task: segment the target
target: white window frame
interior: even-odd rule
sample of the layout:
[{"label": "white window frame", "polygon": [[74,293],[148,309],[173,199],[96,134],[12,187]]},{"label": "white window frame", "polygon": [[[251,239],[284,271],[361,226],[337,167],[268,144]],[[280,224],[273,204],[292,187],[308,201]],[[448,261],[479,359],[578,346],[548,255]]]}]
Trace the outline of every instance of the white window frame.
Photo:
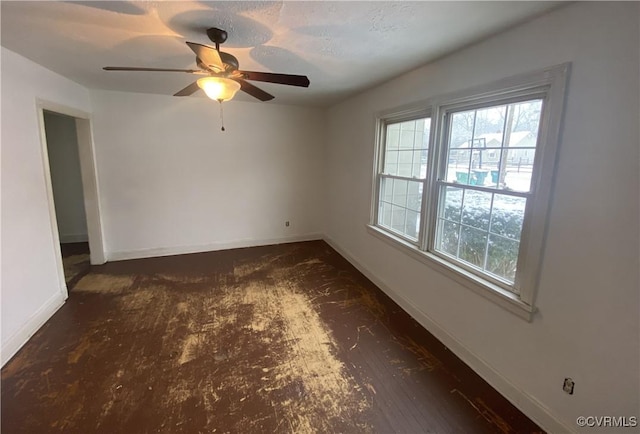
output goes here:
[{"label": "white window frame", "polygon": [[[490,84],[435,98],[379,113],[377,119],[376,151],[374,161],[374,182],[372,194],[370,221],[367,226],[369,233],[406,252],[413,257],[523,318],[530,321],[535,313],[535,300],[544,247],[544,243],[562,124],[566,87],[571,63],[566,63],[538,71],[507,78]],[[446,113],[464,108],[504,104],[530,97],[544,99],[530,191],[521,234],[516,278],[513,285],[519,292],[514,292],[499,282],[460,264],[451,261],[446,256],[435,251],[435,238],[438,204],[438,183],[443,180],[446,169],[447,148]],[[377,216],[381,167],[385,145],[384,126],[388,123],[422,116],[431,116],[431,133],[429,144],[427,176],[424,181],[420,228],[417,243],[402,237],[384,227],[377,225]]]},{"label": "white window frame", "polygon": [[[395,175],[384,174],[384,144],[386,140],[387,126],[391,124],[415,120],[425,118],[429,118],[432,122],[431,115],[431,110],[423,107],[407,106],[400,110],[394,111],[393,115],[378,118],[376,122],[376,128],[378,136],[377,141],[382,147],[378,153],[375,163],[374,178],[375,178],[374,193],[375,200],[372,209],[372,223],[408,243],[419,247],[423,242],[423,230],[419,231],[417,241],[409,238],[398,232],[383,226],[378,226],[379,197],[383,178],[396,179],[403,179],[414,182],[421,182],[423,185],[423,194],[420,214],[421,228],[425,218],[425,211],[424,194],[428,177],[428,172],[425,179],[406,177]],[[427,156],[429,163],[431,149],[429,149]],[[431,137],[428,142],[431,143]]]}]

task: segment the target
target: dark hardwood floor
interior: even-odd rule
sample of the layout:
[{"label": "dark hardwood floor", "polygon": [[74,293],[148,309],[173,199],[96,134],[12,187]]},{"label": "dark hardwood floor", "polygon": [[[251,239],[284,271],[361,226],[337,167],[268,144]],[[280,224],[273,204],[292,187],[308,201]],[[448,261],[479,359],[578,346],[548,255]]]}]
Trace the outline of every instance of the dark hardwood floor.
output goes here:
[{"label": "dark hardwood floor", "polygon": [[60,244],[61,253],[63,258],[74,256],[83,255],[89,255],[89,246],[88,242],[76,242],[74,243],[64,243]]},{"label": "dark hardwood floor", "polygon": [[272,432],[529,433],[542,430],[488,385],[324,242],[318,241],[111,263],[94,267],[73,281],[69,300],[2,370],[1,428],[3,433],[250,433]]},{"label": "dark hardwood floor", "polygon": [[68,288],[73,288],[77,282],[79,280],[85,275],[90,272],[90,261],[89,246],[87,242],[82,242],[78,243],[65,243],[60,245],[64,269],[65,279]]}]

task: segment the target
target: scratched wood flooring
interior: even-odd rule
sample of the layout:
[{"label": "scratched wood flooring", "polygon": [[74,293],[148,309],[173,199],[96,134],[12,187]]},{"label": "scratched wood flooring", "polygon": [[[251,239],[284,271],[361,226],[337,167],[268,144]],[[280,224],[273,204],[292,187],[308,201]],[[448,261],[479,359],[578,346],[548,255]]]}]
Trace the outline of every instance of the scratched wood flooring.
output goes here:
[{"label": "scratched wood flooring", "polygon": [[3,433],[309,433],[321,432],[438,433],[530,433],[542,430],[497,393],[324,242],[309,242],[120,262],[84,268],[70,280],[71,292],[67,302],[2,370],[1,428]]}]

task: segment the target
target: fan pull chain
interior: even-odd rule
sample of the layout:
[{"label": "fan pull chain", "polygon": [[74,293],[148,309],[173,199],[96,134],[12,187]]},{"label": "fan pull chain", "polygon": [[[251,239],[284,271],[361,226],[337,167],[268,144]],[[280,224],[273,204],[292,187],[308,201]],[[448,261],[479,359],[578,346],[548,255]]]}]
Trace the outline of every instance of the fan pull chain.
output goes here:
[{"label": "fan pull chain", "polygon": [[220,117],[221,127],[221,131],[225,132],[223,113],[223,106],[222,104],[223,100],[221,99],[219,100],[218,100],[220,104]]}]

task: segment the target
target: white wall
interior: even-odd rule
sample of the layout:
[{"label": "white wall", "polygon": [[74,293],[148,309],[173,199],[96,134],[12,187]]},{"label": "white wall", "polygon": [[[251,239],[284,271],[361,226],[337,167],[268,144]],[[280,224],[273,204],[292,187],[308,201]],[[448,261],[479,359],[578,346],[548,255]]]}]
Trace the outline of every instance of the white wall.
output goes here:
[{"label": "white wall", "polygon": [[[580,415],[640,416],[639,383],[639,202],[639,15],[637,3],[602,3],[574,3],[419,69],[333,107],[328,114],[327,164],[328,208],[327,236],[334,244],[391,293],[426,326],[534,419],[553,432],[579,429],[574,420]],[[530,324],[369,234],[364,228],[369,219],[374,145],[374,114],[378,111],[568,61],[572,62],[564,125],[537,302],[539,312]],[[576,383],[574,396],[566,395],[561,388],[564,377],[572,377]]]},{"label": "white wall", "polygon": [[45,110],[44,116],[49,162],[51,169],[51,177],[60,242],[84,242],[88,241],[86,216],[85,214],[81,173],[76,130],[76,122],[74,118]]},{"label": "white wall", "polygon": [[246,103],[234,101],[224,103],[225,132],[220,131],[219,104],[205,98],[188,98],[105,91],[91,91],[94,115],[94,131],[108,259],[117,259],[210,250],[320,237],[323,207],[321,178],[323,166],[324,112],[320,110],[265,103]]},{"label": "white wall", "polygon": [[54,242],[54,231],[49,211],[36,99],[38,98],[86,112],[90,111],[89,93],[86,89],[2,47],[1,99],[2,111],[1,152],[1,186],[2,206],[1,215],[2,249],[1,280],[1,320],[2,364],[6,362],[17,350],[63,302],[55,250],[60,248]]}]

